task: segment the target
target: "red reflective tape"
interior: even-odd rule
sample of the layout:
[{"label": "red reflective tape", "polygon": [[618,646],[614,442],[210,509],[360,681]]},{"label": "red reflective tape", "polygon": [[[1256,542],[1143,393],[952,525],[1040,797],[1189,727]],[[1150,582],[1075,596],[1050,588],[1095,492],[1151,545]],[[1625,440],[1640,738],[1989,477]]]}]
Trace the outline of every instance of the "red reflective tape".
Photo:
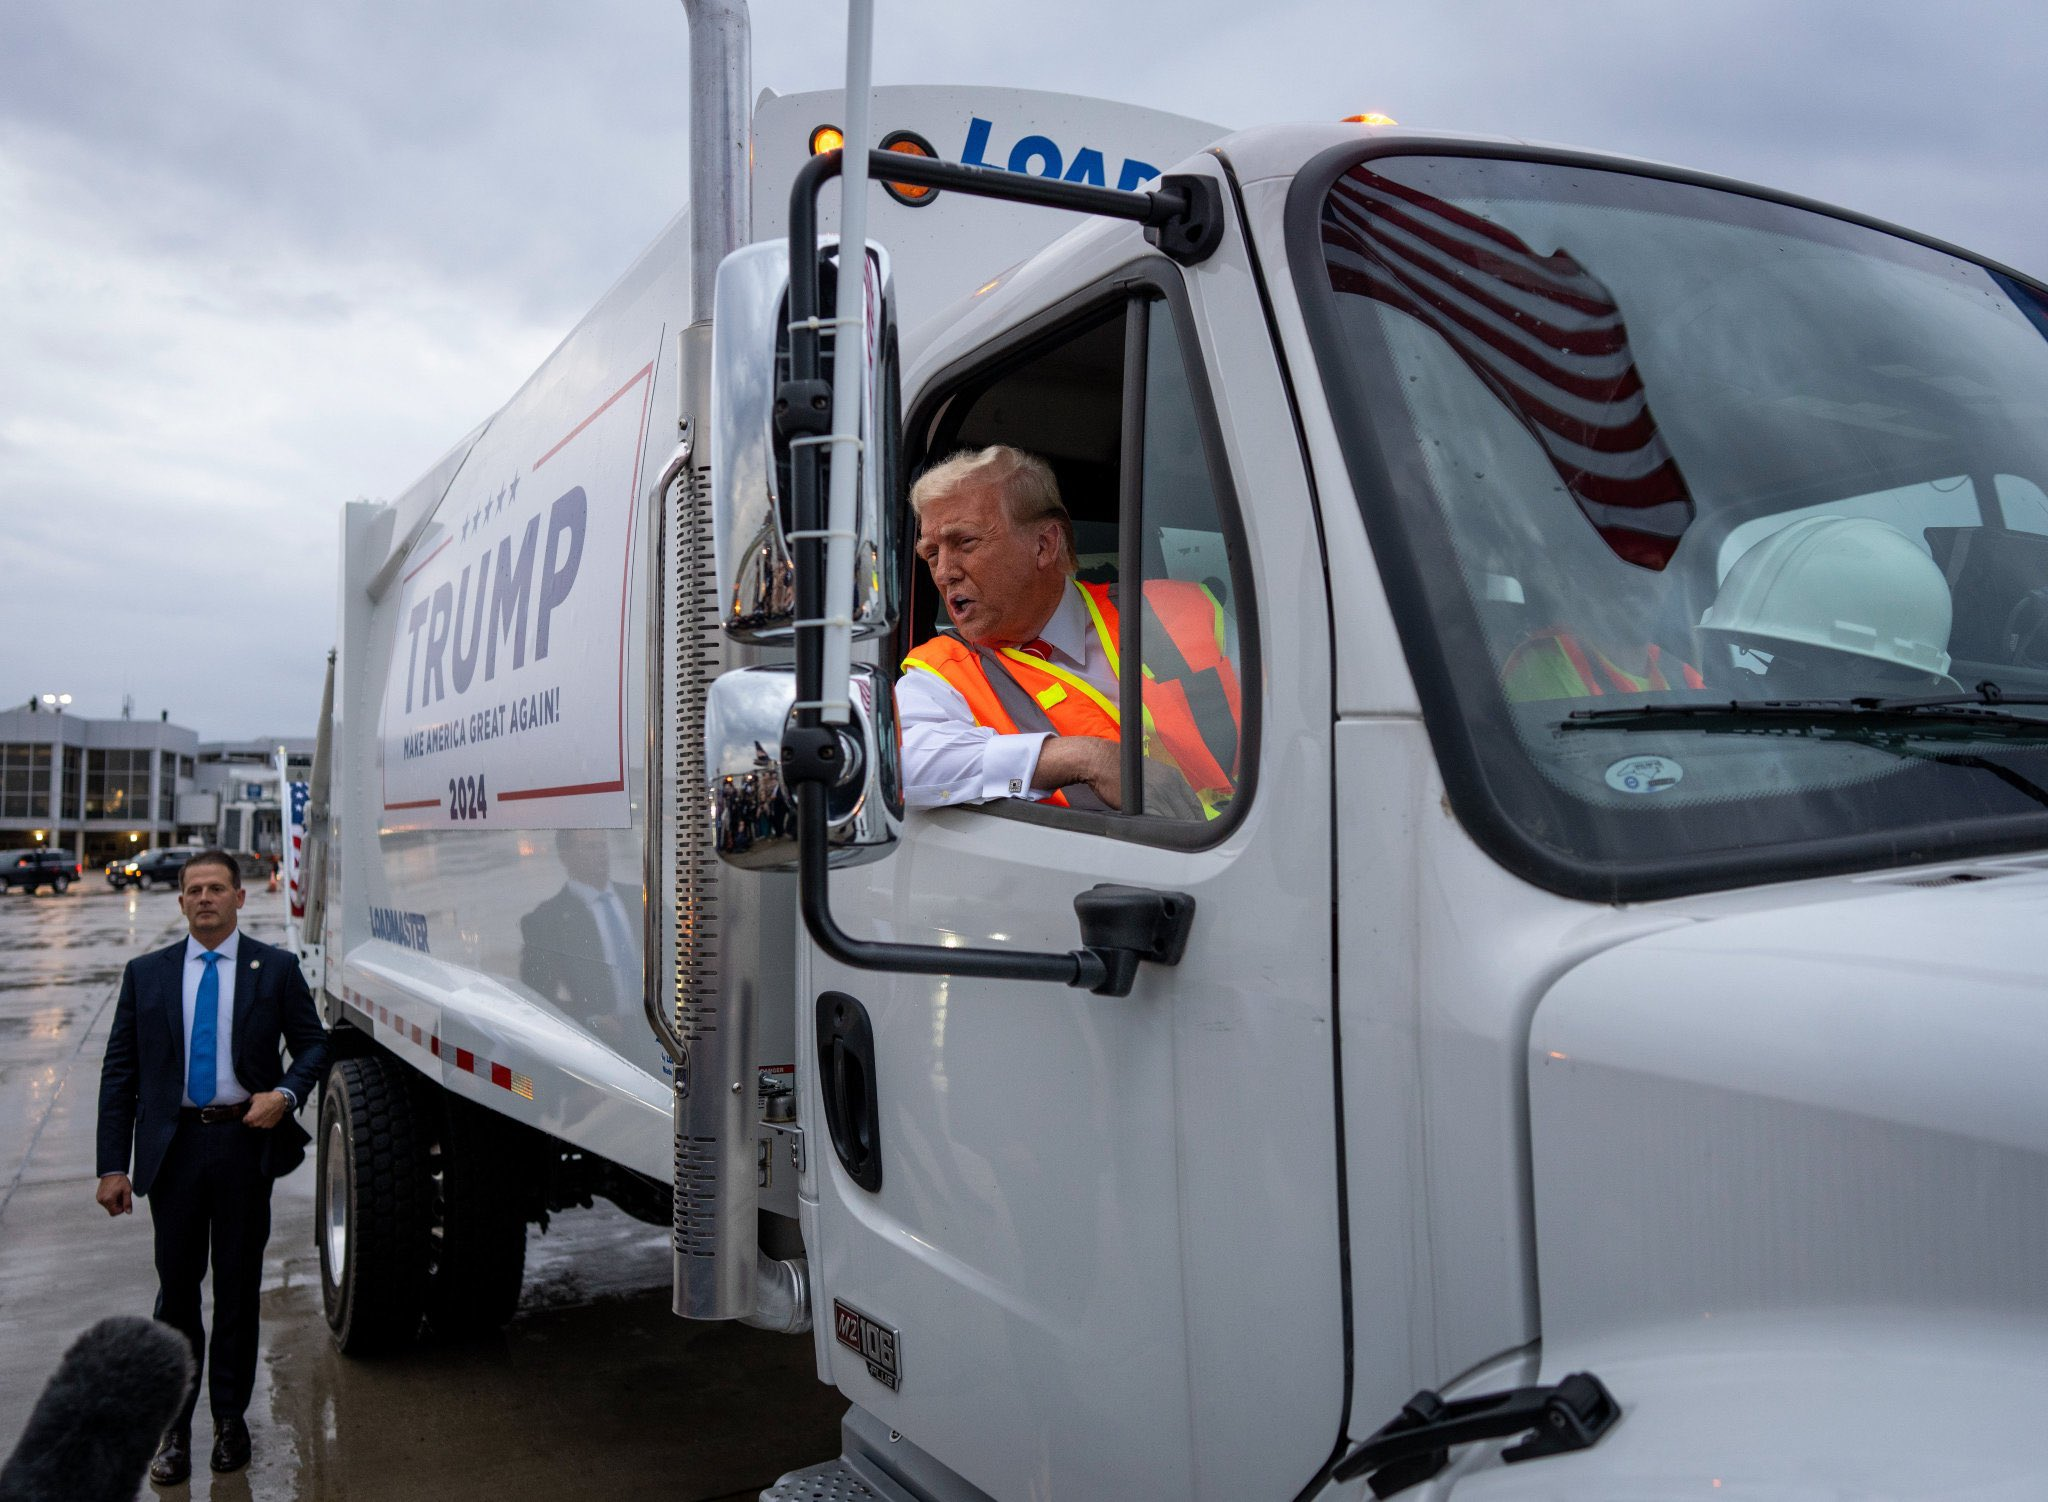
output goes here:
[{"label": "red reflective tape", "polygon": [[650,375],[654,365],[650,362],[618,389],[601,405],[533,463],[532,468],[536,471],[620,399],[636,384]]},{"label": "red reflective tape", "polygon": [[416,1046],[422,1042],[423,1036],[421,1028],[417,1024],[410,1027],[411,1040]]},{"label": "red reflective tape", "polygon": [[582,795],[621,791],[625,785],[622,778],[611,781],[537,788],[509,790],[498,794],[496,799],[500,802]]},{"label": "red reflective tape", "polygon": [[408,582],[444,551],[454,539],[452,535],[445,539],[413,569],[404,576],[403,582]]},{"label": "red reflective tape", "polygon": [[430,1038],[430,1046],[432,1054],[437,1059],[442,1056],[441,1041],[437,1034]]},{"label": "red reflective tape", "polygon": [[475,1055],[470,1051],[459,1047],[455,1050],[457,1067],[466,1072],[475,1072]]},{"label": "red reflective tape", "polygon": [[511,1072],[508,1067],[502,1064],[492,1063],[489,1067],[490,1081],[495,1085],[509,1090],[511,1086]]}]

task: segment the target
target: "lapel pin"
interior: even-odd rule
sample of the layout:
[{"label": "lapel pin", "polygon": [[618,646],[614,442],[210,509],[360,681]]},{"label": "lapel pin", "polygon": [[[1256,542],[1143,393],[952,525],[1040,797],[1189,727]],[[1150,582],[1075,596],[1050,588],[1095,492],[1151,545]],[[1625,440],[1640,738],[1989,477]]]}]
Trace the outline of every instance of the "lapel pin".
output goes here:
[{"label": "lapel pin", "polygon": [[259,969],[261,964],[260,960],[252,959],[249,963],[249,969],[254,970]]}]

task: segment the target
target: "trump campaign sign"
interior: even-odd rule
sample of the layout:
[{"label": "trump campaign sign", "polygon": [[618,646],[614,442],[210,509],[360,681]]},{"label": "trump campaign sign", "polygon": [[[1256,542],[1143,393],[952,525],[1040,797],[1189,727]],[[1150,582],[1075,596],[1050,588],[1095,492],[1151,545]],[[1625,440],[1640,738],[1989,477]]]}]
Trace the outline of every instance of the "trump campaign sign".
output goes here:
[{"label": "trump campaign sign", "polygon": [[631,820],[626,781],[626,634],[642,456],[655,367],[651,362],[613,389],[594,393],[588,414],[552,433],[514,422],[509,433],[486,433],[449,487],[404,579],[381,713],[382,825],[387,831],[443,827],[625,827]]}]

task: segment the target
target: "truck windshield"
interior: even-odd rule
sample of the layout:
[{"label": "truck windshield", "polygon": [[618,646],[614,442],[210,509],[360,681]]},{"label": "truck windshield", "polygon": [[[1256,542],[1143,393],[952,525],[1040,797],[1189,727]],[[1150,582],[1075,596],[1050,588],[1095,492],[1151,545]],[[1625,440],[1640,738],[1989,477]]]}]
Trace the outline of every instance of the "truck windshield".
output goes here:
[{"label": "truck windshield", "polygon": [[[1557,162],[1383,154],[1298,187],[1295,268],[1354,481],[1460,821],[1508,865],[1557,890],[1620,898],[2048,844],[2048,301],[2036,286],[1958,255],[1817,211],[1704,184]],[[1796,700],[1814,712],[1589,716],[1589,708]],[[1951,696],[2002,706],[1995,713],[1854,716],[1856,703]]]}]

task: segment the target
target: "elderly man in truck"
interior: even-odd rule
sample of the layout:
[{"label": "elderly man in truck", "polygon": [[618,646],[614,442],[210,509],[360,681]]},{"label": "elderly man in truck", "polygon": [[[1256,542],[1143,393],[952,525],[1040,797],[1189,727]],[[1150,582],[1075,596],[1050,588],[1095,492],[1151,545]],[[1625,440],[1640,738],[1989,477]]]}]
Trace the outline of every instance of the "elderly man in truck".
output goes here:
[{"label": "elderly man in truck", "polygon": [[[1051,469],[1041,458],[1001,444],[951,456],[919,477],[909,499],[918,522],[918,548],[954,628],[911,649],[897,687],[906,800],[915,807],[1018,797],[1097,811],[1125,808],[1119,752],[1118,587],[1076,580],[1072,522]],[[1232,795],[1240,708],[1236,672],[1217,641],[1215,602],[1200,585],[1156,579],[1143,588],[1146,635],[1144,812],[1196,821],[1220,815]]]}]

